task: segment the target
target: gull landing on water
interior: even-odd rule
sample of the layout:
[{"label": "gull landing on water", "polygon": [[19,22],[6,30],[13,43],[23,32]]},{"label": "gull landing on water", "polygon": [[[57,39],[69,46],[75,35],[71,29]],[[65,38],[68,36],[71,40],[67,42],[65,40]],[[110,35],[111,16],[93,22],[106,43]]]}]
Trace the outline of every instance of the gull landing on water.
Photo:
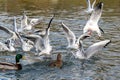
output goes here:
[{"label": "gull landing on water", "polygon": [[87,8],[86,12],[88,13],[92,13],[92,12],[94,9],[94,7],[96,0],[94,0],[94,1],[91,6],[90,0],[86,0],[88,8]]},{"label": "gull landing on water", "polygon": [[90,35],[86,34],[88,33],[82,34],[76,41],[76,37],[74,33],[62,22],[62,27],[66,35],[67,41],[68,41],[68,45],[67,48],[72,49],[78,49],[79,47],[79,40],[82,40],[88,37],[90,37]]},{"label": "gull landing on water", "polygon": [[19,29],[19,31],[26,30],[30,30],[34,27],[33,26],[37,25],[41,23],[42,18],[38,19],[32,19],[28,22],[29,19],[28,18],[25,13],[24,11],[23,16],[21,22],[21,29]]},{"label": "gull landing on water", "polygon": [[79,50],[75,53],[72,52],[75,57],[79,59],[89,59],[92,55],[93,57],[93,53],[94,54],[101,50],[108,45],[111,41],[112,40],[106,40],[95,43],[87,48],[88,49],[84,50],[82,41],[80,39],[79,46]]},{"label": "gull landing on water", "polygon": [[89,20],[87,22],[83,30],[83,33],[89,33],[91,35],[92,32],[97,32],[97,33],[100,38],[101,34],[101,30],[104,34],[104,31],[98,26],[98,22],[101,16],[103,7],[103,3],[101,2],[99,3],[98,3],[91,15]]},{"label": "gull landing on water", "polygon": [[0,42],[0,51],[8,51],[12,52],[15,51],[14,45],[12,44],[11,39],[8,39],[7,42],[4,43]]},{"label": "gull landing on water", "polygon": [[[23,37],[28,39],[32,41],[33,41],[35,49],[36,49],[37,54],[35,55],[50,55],[51,49],[52,51],[52,46],[50,45],[49,38],[50,25],[52,21],[54,18],[54,16],[53,16],[50,21],[47,28],[46,27],[45,34],[41,36],[39,35],[33,35],[35,34],[31,35],[23,35]],[[40,51],[40,52],[39,53],[39,51]]]},{"label": "gull landing on water", "polygon": [[23,52],[24,51],[29,51],[33,48],[34,44],[33,42],[27,39],[25,40],[23,40],[19,34],[20,33],[16,33],[21,42]]},{"label": "gull landing on water", "polygon": [[52,51],[52,46],[50,45],[49,36],[50,26],[53,20],[55,15],[53,15],[49,22],[48,27],[46,29],[45,34],[42,38],[43,43],[42,41],[43,46],[41,46],[42,50],[41,51],[38,55],[50,55],[51,49]]}]

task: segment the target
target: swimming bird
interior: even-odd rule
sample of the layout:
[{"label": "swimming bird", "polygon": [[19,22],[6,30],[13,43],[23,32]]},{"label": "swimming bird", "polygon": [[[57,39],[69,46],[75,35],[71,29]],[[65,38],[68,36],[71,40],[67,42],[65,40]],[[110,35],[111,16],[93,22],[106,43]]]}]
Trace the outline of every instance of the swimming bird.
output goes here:
[{"label": "swimming bird", "polygon": [[101,34],[101,30],[104,34],[104,31],[98,26],[98,22],[101,16],[103,7],[103,3],[101,2],[97,4],[94,10],[91,15],[89,20],[87,22],[84,28],[83,29],[83,33],[89,33],[91,35],[92,32],[97,32],[97,33],[100,38]]},{"label": "swimming bird", "polygon": [[86,11],[87,13],[91,13],[94,9],[94,7],[96,0],[94,0],[94,1],[91,6],[90,0],[86,0],[87,4],[88,7]]},{"label": "swimming bird", "polygon": [[80,35],[78,39],[76,39],[76,37],[74,33],[62,22],[62,27],[66,35],[67,41],[68,41],[68,45],[67,48],[70,49],[78,49],[79,47],[79,41],[80,39],[84,39],[88,37],[89,37],[91,36],[86,33],[81,35]]},{"label": "swimming bird", "polygon": [[14,47],[14,44],[12,44],[11,39],[9,39],[4,43],[0,42],[0,51],[8,51],[12,52],[16,50]]},{"label": "swimming bird", "polygon": [[105,40],[98,42],[95,43],[90,46],[85,50],[84,51],[82,40],[80,40],[79,43],[79,50],[75,53],[72,52],[75,57],[75,58],[82,59],[88,59],[92,56],[94,56],[92,55],[96,53],[97,55],[97,52],[101,50],[108,45],[111,41],[112,40]]},{"label": "swimming bird", "polygon": [[[30,30],[34,27],[32,26],[35,26],[41,23],[42,19],[43,18],[36,19],[32,19],[28,22],[29,19],[28,18],[25,13],[24,11],[23,16],[21,22],[21,31],[24,30]],[[19,31],[20,31],[20,30],[19,29]]]},{"label": "swimming bird", "polygon": [[24,59],[24,56],[20,54],[17,54],[15,58],[16,62],[15,64],[13,63],[4,62],[0,62],[0,69],[5,70],[21,70],[22,69],[22,65],[20,63],[20,59]]},{"label": "swimming bird", "polygon": [[63,65],[62,56],[60,53],[57,55],[57,59],[49,64],[48,66],[53,67],[62,68]]}]

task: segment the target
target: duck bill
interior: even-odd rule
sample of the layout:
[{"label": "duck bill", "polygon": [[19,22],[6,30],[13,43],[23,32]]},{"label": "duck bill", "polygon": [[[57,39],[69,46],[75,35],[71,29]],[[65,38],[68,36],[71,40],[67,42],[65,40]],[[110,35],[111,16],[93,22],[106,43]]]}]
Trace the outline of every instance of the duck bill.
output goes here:
[{"label": "duck bill", "polygon": [[23,55],[22,60],[26,60],[26,57],[24,56]]}]

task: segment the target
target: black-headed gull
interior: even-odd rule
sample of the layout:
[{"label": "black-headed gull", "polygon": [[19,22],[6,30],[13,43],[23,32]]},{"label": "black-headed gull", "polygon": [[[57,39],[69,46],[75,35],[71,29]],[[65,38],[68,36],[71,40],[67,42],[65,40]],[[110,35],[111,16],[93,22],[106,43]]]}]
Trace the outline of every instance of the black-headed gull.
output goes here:
[{"label": "black-headed gull", "polygon": [[11,39],[9,39],[4,43],[0,42],[0,51],[8,51],[12,52],[16,50],[14,47],[13,43],[12,45]]},{"label": "black-headed gull", "polygon": [[21,22],[21,30],[20,28],[21,32],[23,30],[30,30],[34,27],[33,26],[40,24],[42,20],[42,18],[36,19],[30,19],[30,21],[27,20],[29,20],[24,11],[23,16]]},{"label": "black-headed gull", "polygon": [[84,50],[82,40],[80,40],[79,43],[79,50],[75,53],[72,52],[75,57],[79,59],[89,59],[92,55],[93,57],[93,53],[94,54],[101,50],[108,45],[111,41],[112,40],[106,40],[95,43],[87,48],[88,49]]},{"label": "black-headed gull", "polygon": [[81,35],[80,36],[77,40],[75,35],[62,21],[62,27],[66,35],[66,36],[68,43],[68,44],[67,48],[70,49],[78,49],[79,47],[79,40],[82,39],[86,39],[84,38],[89,37],[91,36],[86,33]]},{"label": "black-headed gull", "polygon": [[94,9],[94,7],[96,0],[94,0],[94,1],[91,6],[90,0],[86,0],[87,4],[88,7],[86,11],[87,13],[91,13]]},{"label": "black-headed gull", "polygon": [[51,18],[47,28],[46,27],[45,35],[42,37],[43,41],[44,46],[43,44],[44,48],[43,49],[38,55],[50,55],[51,49],[52,51],[52,46],[50,45],[49,36],[50,27],[51,23],[54,18],[55,15],[54,14],[52,18]]},{"label": "black-headed gull", "polygon": [[98,22],[101,16],[103,7],[103,3],[101,2],[99,3],[98,3],[91,15],[89,20],[87,22],[83,30],[83,33],[87,33],[91,34],[93,32],[97,32],[97,33],[100,38],[101,34],[101,30],[103,33],[103,30],[98,26]]},{"label": "black-headed gull", "polygon": [[19,35],[20,34],[16,32],[16,34],[20,40],[23,52],[24,51],[29,51],[34,47],[34,43],[31,41],[27,39],[24,39]]},{"label": "black-headed gull", "polygon": [[[53,16],[50,21],[47,28],[46,28],[44,36],[43,34],[42,37],[39,35],[31,34],[33,35],[24,35],[22,36],[34,42],[34,46],[37,52],[37,55],[50,55],[51,49],[52,51],[52,46],[50,45],[49,38],[50,25],[52,21],[54,18],[54,16]],[[40,51],[40,52],[39,53],[39,51]]]}]

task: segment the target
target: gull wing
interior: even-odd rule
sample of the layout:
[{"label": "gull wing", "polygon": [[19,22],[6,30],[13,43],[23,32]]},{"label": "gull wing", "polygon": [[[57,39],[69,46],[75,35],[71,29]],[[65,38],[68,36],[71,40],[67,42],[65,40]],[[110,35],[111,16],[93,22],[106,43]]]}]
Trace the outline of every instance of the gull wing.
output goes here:
[{"label": "gull wing", "polygon": [[80,38],[78,38],[76,43],[80,43],[79,42],[81,39],[82,41],[88,37],[89,37],[91,36],[87,33],[83,33],[83,34],[78,37]]},{"label": "gull wing", "polygon": [[100,50],[101,50],[111,42],[111,40],[103,40],[105,41],[101,41],[93,44],[94,45],[89,46],[85,52],[87,58],[89,58],[94,54],[98,52]]},{"label": "gull wing", "polygon": [[91,22],[96,22],[96,24],[99,20],[101,16],[103,7],[103,3],[101,2],[97,4],[90,17],[90,22],[93,21]]},{"label": "gull wing", "polygon": [[44,18],[41,18],[37,19],[31,19],[30,21],[30,25],[33,26],[40,24],[43,19]]},{"label": "gull wing", "polygon": [[94,0],[94,2],[92,4],[91,8],[94,9],[94,6],[96,2],[96,0]]},{"label": "gull wing", "polygon": [[16,18],[14,15],[14,24],[13,22],[14,30],[13,28],[14,32],[15,32],[19,31],[17,29]]},{"label": "gull wing", "polygon": [[32,34],[30,35],[23,35],[21,36],[33,42],[35,47],[40,50],[43,50],[41,49],[45,48],[43,38],[41,36]]},{"label": "gull wing", "polygon": [[23,45],[24,41],[21,37],[22,36],[18,34],[20,33],[15,32],[15,33],[20,40]]},{"label": "gull wing", "polygon": [[53,20],[55,15],[53,15],[49,22],[48,27],[47,26],[46,31],[44,37],[44,45],[46,49],[48,46],[50,46],[49,41],[49,36],[48,38],[50,27],[50,26]]},{"label": "gull wing", "polygon": [[21,35],[21,37],[28,39],[34,42],[39,38],[41,38],[41,36],[33,34],[29,35]]},{"label": "gull wing", "polygon": [[62,22],[62,27],[66,35],[66,37],[68,41],[68,45],[70,45],[75,44],[76,40],[76,37],[74,33]]},{"label": "gull wing", "polygon": [[13,31],[5,27],[1,26],[0,25],[0,30],[2,30],[9,34],[12,34],[13,36],[14,32]]},{"label": "gull wing", "polygon": [[25,13],[24,11],[21,21],[21,26],[22,28],[28,25],[28,18]]},{"label": "gull wing", "polygon": [[46,34],[44,35],[49,35],[49,32],[51,23],[53,20],[55,16],[56,15],[53,15],[49,22],[48,27],[46,29]]},{"label": "gull wing", "polygon": [[91,5],[90,0],[86,0],[88,8],[89,9],[91,9]]}]

